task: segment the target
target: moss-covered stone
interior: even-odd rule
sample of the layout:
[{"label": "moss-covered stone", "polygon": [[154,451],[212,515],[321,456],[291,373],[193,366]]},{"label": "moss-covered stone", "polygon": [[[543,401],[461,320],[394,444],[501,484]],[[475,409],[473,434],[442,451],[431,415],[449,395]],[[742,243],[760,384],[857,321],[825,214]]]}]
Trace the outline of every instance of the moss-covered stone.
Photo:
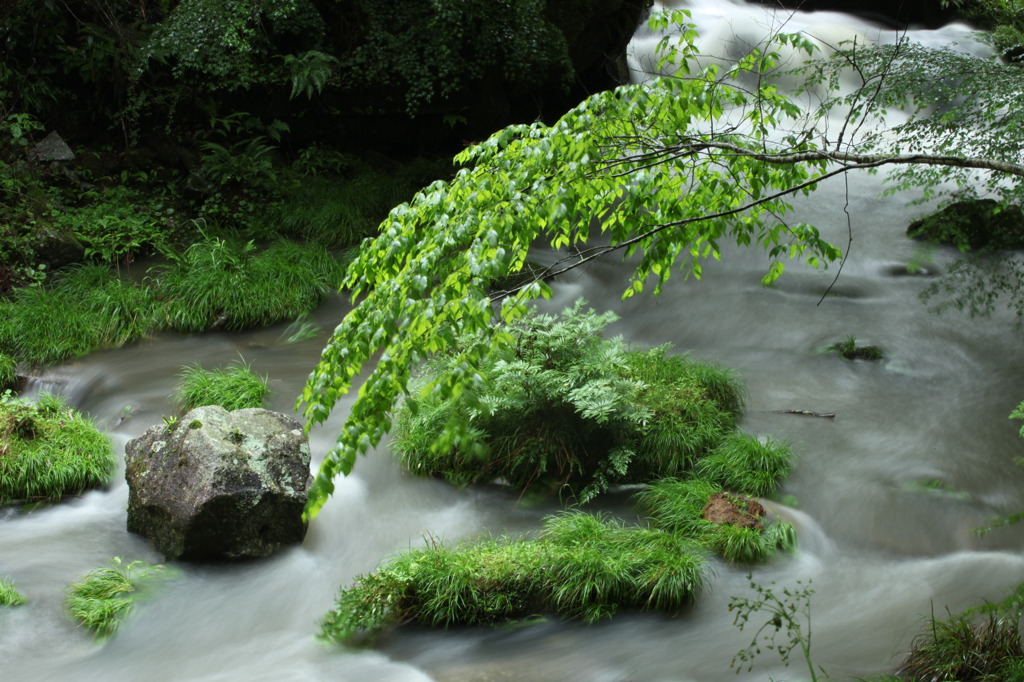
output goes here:
[{"label": "moss-covered stone", "polygon": [[194,409],[180,420],[190,428],[179,428],[169,435],[165,424],[155,426],[126,445],[126,479],[129,485],[128,530],[149,538],[157,549],[170,559],[209,560],[265,557],[286,545],[301,542],[307,529],[302,514],[308,490],[310,453],[300,425],[289,416],[255,407],[229,412],[218,406],[206,406]]},{"label": "moss-covered stone", "polygon": [[907,230],[907,235],[914,239],[931,241],[954,246],[963,251],[985,249],[991,250],[1024,249],[1024,212],[1018,205],[1004,205],[991,199],[973,199],[954,203],[924,218],[912,222]]}]

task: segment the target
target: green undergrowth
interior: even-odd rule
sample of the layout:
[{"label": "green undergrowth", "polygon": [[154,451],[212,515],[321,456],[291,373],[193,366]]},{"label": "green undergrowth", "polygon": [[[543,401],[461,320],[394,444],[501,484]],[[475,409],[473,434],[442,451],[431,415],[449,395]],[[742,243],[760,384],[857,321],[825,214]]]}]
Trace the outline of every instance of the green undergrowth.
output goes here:
[{"label": "green undergrowth", "polygon": [[6,353],[0,352],[0,391],[12,388],[18,380],[18,372],[16,360]]},{"label": "green undergrowth", "polygon": [[120,557],[114,557],[108,565],[88,572],[81,581],[69,586],[65,603],[68,610],[77,623],[90,631],[98,639],[102,640],[111,637],[131,611],[135,603],[153,583],[155,579],[168,577],[169,569],[164,565],[135,561],[125,564]]},{"label": "green undergrowth", "polygon": [[909,652],[898,673],[900,679],[921,682],[1024,682],[1024,649],[1022,645],[1020,623],[1024,613],[1024,582],[1000,602],[988,603],[942,618],[933,615],[926,620],[924,629],[913,641]]},{"label": "green undergrowth", "polygon": [[151,289],[120,277],[107,265],[82,265],[70,268],[56,275],[45,285],[39,284],[17,288],[7,300],[0,299],[0,350],[27,364],[51,364],[82,355],[99,348],[119,346],[136,340],[152,332],[157,325],[157,305]]},{"label": "green undergrowth", "polygon": [[26,599],[16,588],[15,584],[8,578],[0,579],[0,606],[17,606],[25,603]]},{"label": "green undergrowth", "polygon": [[[694,599],[702,587],[708,557],[716,554],[732,565],[765,561],[779,550],[795,547],[795,530],[786,522],[765,523],[763,507],[753,497],[772,494],[791,466],[788,448],[769,440],[760,440],[735,430],[742,399],[739,379],[725,369],[668,354],[668,346],[644,351],[629,350],[621,339],[604,339],[598,334],[615,316],[584,311],[582,301],[558,317],[539,314],[508,330],[511,346],[486,358],[479,372],[484,376],[475,395],[447,400],[429,386],[431,377],[458,360],[454,357],[434,358],[424,371],[419,398],[407,400],[397,415],[395,447],[405,466],[418,473],[441,476],[459,485],[498,480],[524,492],[558,490],[585,502],[622,483],[644,484],[635,499],[645,519],[637,525],[576,509],[547,517],[537,537],[475,539],[450,544],[438,543],[400,553],[340,592],[336,607],[322,620],[322,637],[345,644],[368,643],[401,623],[433,626],[484,625],[549,616],[595,622],[623,610],[677,613]],[[735,513],[728,518],[704,519],[714,500]]]},{"label": "green undergrowth", "polygon": [[174,395],[174,399],[182,410],[187,412],[199,406],[218,405],[229,411],[245,408],[262,407],[269,390],[267,379],[254,373],[249,364],[240,359],[227,367],[208,370],[197,364],[183,368]]},{"label": "green undergrowth", "polygon": [[323,246],[312,244],[303,245],[281,240],[261,249],[254,242],[231,238],[212,237],[194,244],[168,264],[154,269],[151,280],[155,294],[161,302],[165,316],[164,325],[173,331],[198,332],[210,329],[239,330],[293,319],[313,310],[327,293],[337,289],[342,273],[340,267]]},{"label": "green undergrowth", "polygon": [[[734,428],[742,403],[742,384],[731,371],[669,352],[670,345],[646,350],[629,349],[621,338],[603,338],[599,332],[617,318],[613,313],[595,314],[581,301],[558,316],[536,314],[505,330],[512,342],[486,356],[478,371],[483,378],[473,395],[446,396],[433,382],[462,362],[457,353],[436,357],[427,363],[412,394],[397,411],[393,447],[406,468],[416,474],[442,477],[457,485],[498,480],[524,493],[556,491],[585,504],[614,485],[647,482],[663,476],[676,476],[700,468],[728,477],[728,464],[735,456],[787,460],[785,447],[738,436]],[[771,471],[756,489],[759,495],[786,471]]]},{"label": "green undergrowth", "polygon": [[253,241],[212,237],[197,243],[166,264],[154,268],[143,282],[132,281],[105,264],[74,265],[51,276],[47,282],[19,287],[0,300],[0,387],[5,383],[5,358],[31,365],[47,365],[78,357],[97,349],[122,346],[162,331],[199,332],[214,329],[239,330],[298,318],[313,311],[327,293],[336,289],[343,269],[323,246],[279,241],[259,250]]},{"label": "green undergrowth", "polygon": [[53,501],[107,484],[113,472],[115,460],[109,440],[91,422],[56,396],[41,394],[35,402],[13,397],[8,392],[0,396],[0,505]]}]

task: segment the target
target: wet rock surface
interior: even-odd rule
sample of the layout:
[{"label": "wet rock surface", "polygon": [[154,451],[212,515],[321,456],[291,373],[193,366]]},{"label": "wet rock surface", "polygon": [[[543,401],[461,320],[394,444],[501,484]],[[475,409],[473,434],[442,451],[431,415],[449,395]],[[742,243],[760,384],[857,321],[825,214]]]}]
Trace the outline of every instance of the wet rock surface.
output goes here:
[{"label": "wet rock surface", "polygon": [[300,424],[289,416],[255,407],[229,412],[217,405],[193,409],[173,425],[154,426],[126,445],[126,477],[129,487],[128,530],[147,537],[166,558],[207,561],[266,557],[284,546],[302,542],[307,528],[302,518],[310,480],[310,452]]}]

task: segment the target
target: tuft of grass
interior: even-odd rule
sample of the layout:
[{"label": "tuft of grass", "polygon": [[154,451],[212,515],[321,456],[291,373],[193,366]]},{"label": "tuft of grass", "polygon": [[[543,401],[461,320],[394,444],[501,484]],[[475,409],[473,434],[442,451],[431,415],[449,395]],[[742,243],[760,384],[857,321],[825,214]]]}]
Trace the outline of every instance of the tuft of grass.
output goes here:
[{"label": "tuft of grass", "polygon": [[540,536],[534,539],[487,538],[450,545],[435,542],[425,548],[403,552],[373,573],[360,577],[352,587],[340,591],[336,607],[321,621],[321,636],[343,644],[366,643],[401,623],[414,622],[432,626],[485,625],[526,618],[545,613],[592,622],[609,617],[621,608],[675,612],[690,603],[703,584],[705,572],[701,549],[687,540],[656,530],[628,527],[619,522],[577,511],[549,517]]},{"label": "tuft of grass", "polygon": [[[704,510],[712,495],[722,492],[721,486],[714,482],[698,478],[682,479],[666,478],[646,486],[634,498],[654,528],[689,538],[721,556],[729,563],[754,563],[764,561],[780,550],[790,550],[796,546],[796,531],[790,523],[776,521],[763,527],[750,528],[712,522],[704,519]],[[746,498],[737,497],[735,501],[741,505]]]},{"label": "tuft of grass", "polygon": [[1024,670],[1024,652],[1022,648],[1018,614],[1011,617],[1004,614],[990,613],[979,621],[967,615],[954,616],[944,620],[931,619],[929,628],[913,641],[910,652],[899,673],[902,678],[915,681],[1000,682],[1022,678],[1018,675]]},{"label": "tuft of grass", "polygon": [[110,483],[115,461],[109,440],[87,419],[56,396],[41,394],[35,403],[7,395],[0,397],[0,506],[30,501],[53,501]]},{"label": "tuft of grass", "polygon": [[695,473],[727,490],[757,497],[764,497],[771,494],[788,474],[791,466],[791,452],[788,447],[770,439],[763,440],[740,432],[733,432],[721,440],[709,454],[698,461],[695,468]]},{"label": "tuft of grass", "polygon": [[865,360],[872,361],[881,360],[884,356],[882,350],[876,346],[857,346],[855,337],[849,335],[846,339],[834,342],[829,348],[829,350],[836,352],[844,359],[849,360]]},{"label": "tuft of grass", "polygon": [[259,376],[252,371],[250,366],[241,358],[227,367],[207,370],[197,364],[184,367],[179,375],[181,377],[174,394],[174,398],[183,411],[187,412],[199,406],[218,405],[229,411],[245,408],[262,406],[269,390],[266,378]]},{"label": "tuft of grass", "polygon": [[69,586],[65,604],[72,616],[79,624],[92,632],[97,639],[106,639],[113,635],[130,612],[142,592],[141,587],[155,578],[166,576],[167,567],[134,560],[126,565],[120,557],[115,557],[106,566],[88,572],[82,580]]},{"label": "tuft of grass", "polygon": [[18,592],[13,582],[8,578],[4,578],[0,580],[0,606],[17,606],[25,603],[26,600],[24,596]]},{"label": "tuft of grass", "polygon": [[17,364],[14,358],[7,354],[0,352],[0,391],[8,388],[12,388],[18,379],[17,368]]},{"label": "tuft of grass", "polygon": [[30,285],[14,290],[11,299],[0,305],[0,349],[21,361],[32,364],[51,364],[83,355],[99,348],[120,346],[139,339],[152,332],[156,321],[153,297],[148,288],[123,279],[107,265],[80,265],[64,270],[50,279],[47,285]]},{"label": "tuft of grass", "polygon": [[260,251],[253,241],[244,242],[234,238],[210,237],[194,244],[170,264],[153,268],[151,280],[158,298],[163,304],[165,325],[174,331],[198,332],[210,329],[240,330],[296,318],[313,310],[325,294],[337,288],[341,277],[341,268],[322,245],[303,245],[281,240]]}]

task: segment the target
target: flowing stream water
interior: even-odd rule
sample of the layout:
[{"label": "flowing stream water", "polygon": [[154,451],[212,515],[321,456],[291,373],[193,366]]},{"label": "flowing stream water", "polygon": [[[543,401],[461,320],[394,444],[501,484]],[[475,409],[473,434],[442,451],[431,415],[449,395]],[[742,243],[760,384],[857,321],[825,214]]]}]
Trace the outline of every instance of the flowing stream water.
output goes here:
[{"label": "flowing stream water", "polygon": [[[620,262],[596,265],[557,282],[548,310],[558,310],[584,295],[596,310],[616,309],[623,318],[610,331],[638,344],[672,343],[681,351],[737,369],[749,388],[742,429],[790,442],[798,460],[782,491],[794,506],[774,505],[799,528],[800,550],[753,571],[758,583],[812,581],[813,659],[836,679],[894,670],[926,615],[997,599],[1024,577],[1023,532],[1012,528],[981,537],[971,531],[994,516],[1024,508],[1024,472],[1011,462],[1022,449],[1016,426],[1006,416],[1024,397],[1024,367],[1011,314],[978,320],[958,313],[932,314],[917,295],[954,257],[942,251],[915,276],[907,273],[918,247],[903,236],[907,223],[930,207],[905,207],[907,197],[879,199],[880,179],[859,175],[833,181],[797,204],[796,218],[816,225],[838,245],[852,238],[849,258],[829,296],[818,302],[836,272],[790,267],[775,288],[760,286],[768,258],[756,250],[728,249],[699,282],[674,278],[660,297],[619,301],[628,273]],[[312,525],[304,544],[262,561],[233,565],[179,565],[180,573],[137,609],[115,638],[99,646],[62,609],[65,587],[112,557],[161,561],[144,540],[125,531],[127,492],[122,464],[111,487],[49,509],[0,515],[0,576],[10,576],[30,601],[23,607],[0,610],[0,680],[156,681],[165,680],[432,680],[639,681],[796,680],[808,677],[797,661],[788,670],[767,650],[750,671],[733,676],[729,661],[751,638],[734,627],[727,605],[733,595],[750,595],[746,569],[717,564],[697,605],[676,617],[631,613],[595,626],[553,622],[515,629],[401,629],[372,651],[354,651],[317,642],[317,620],[331,607],[338,588],[403,548],[472,535],[530,532],[556,506],[522,508],[511,494],[492,489],[464,490],[404,475],[382,448],[361,459]],[[223,366],[241,355],[272,382],[269,407],[289,413],[327,335],[289,344],[283,325],[250,333],[158,338],[130,348],[97,353],[45,373],[32,388],[63,393],[110,434],[117,449],[174,410],[170,395],[183,365]],[[704,34],[725,50],[731,37],[764,30],[763,12],[740,2],[687,2]],[[856,33],[889,41],[893,35],[851,16],[793,14],[790,27],[831,37]],[[820,349],[850,335],[883,348],[887,359],[878,363],[845,361]],[[327,450],[348,408],[341,404],[329,423],[310,434],[314,461]],[[912,31],[913,38],[939,45],[966,37],[965,27],[952,26],[936,31]],[[337,297],[318,309],[314,321],[330,330],[347,308]],[[833,420],[781,413],[780,409],[835,413]],[[653,40],[642,32],[633,44],[641,55]]]}]

